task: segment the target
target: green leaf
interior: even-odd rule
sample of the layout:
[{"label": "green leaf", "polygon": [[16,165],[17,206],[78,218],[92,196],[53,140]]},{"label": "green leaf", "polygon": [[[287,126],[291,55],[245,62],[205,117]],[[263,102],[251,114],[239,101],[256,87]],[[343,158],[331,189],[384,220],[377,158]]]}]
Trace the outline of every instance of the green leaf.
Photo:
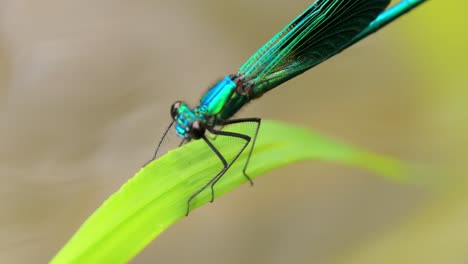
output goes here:
[{"label": "green leaf", "polygon": [[[185,217],[188,197],[211,179],[221,167],[220,161],[203,141],[199,140],[173,150],[143,168],[106,201],[95,212],[81,227],[72,238],[53,259],[51,263],[120,263],[127,262],[174,222]],[[405,168],[396,160],[337,143],[309,130],[271,121],[263,121],[248,169],[249,177],[254,178],[276,168],[299,161],[314,160],[342,163],[360,167],[395,180],[402,180],[405,176]],[[215,186],[216,198],[246,182],[242,172],[247,156],[245,151]],[[239,145],[226,140],[216,145],[224,154],[233,156],[239,149]],[[192,201],[191,211],[208,202],[211,194],[209,187]],[[243,127],[240,131],[246,131]]]}]

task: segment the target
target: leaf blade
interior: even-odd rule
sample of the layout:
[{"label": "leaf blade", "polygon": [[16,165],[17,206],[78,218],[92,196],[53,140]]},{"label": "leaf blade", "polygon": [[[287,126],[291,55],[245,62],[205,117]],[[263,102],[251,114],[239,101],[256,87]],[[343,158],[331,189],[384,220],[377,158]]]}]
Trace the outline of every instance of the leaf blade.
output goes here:
[{"label": "leaf blade", "polygon": [[[171,151],[159,159],[152,162],[142,169],[99,207],[80,228],[72,238],[54,258],[51,263],[124,263],[134,256],[169,226],[185,216],[188,197],[207,181],[207,172],[220,164],[219,160],[202,141],[197,141]],[[263,121],[262,126],[248,170],[249,177],[254,178],[276,168],[296,162],[314,160],[341,163],[363,168],[398,181],[405,179],[405,167],[397,160],[340,144],[309,130],[271,121]],[[247,181],[241,173],[247,156],[244,152],[215,187],[215,197],[220,196]],[[210,198],[209,188],[198,196],[191,205],[191,211],[208,202]],[[223,147],[230,151],[230,145],[226,143]]]}]

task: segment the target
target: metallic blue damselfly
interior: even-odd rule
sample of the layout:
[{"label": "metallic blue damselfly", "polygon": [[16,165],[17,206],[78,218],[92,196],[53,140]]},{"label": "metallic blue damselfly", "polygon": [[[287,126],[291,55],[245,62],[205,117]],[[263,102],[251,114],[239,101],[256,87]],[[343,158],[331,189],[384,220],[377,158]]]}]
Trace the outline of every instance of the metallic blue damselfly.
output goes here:
[{"label": "metallic blue damselfly", "polygon": [[[403,0],[386,10],[391,0],[317,0],[271,39],[255,53],[234,73],[226,76],[213,86],[202,96],[199,106],[192,108],[182,101],[176,101],[172,106],[170,112],[173,120],[165,132],[157,148],[152,161],[156,156],[162,142],[170,129],[175,124],[176,134],[182,138],[181,145],[192,140],[203,139],[223,164],[223,168],[201,188],[189,197],[187,203],[187,216],[190,210],[190,202],[206,188],[211,187],[211,202],[214,198],[214,186],[236,160],[252,140],[247,160],[244,166],[243,173],[248,180],[252,182],[246,171],[250,159],[261,122],[261,118],[251,118],[231,119],[243,106],[279,85],[300,74],[329,58],[378,30],[427,0]],[[241,139],[244,143],[238,154],[232,159],[228,161],[214,145],[207,135],[207,131],[216,136],[231,137]],[[238,123],[251,123],[256,126],[255,134],[251,136],[244,134],[221,130],[223,126],[231,125]]]}]

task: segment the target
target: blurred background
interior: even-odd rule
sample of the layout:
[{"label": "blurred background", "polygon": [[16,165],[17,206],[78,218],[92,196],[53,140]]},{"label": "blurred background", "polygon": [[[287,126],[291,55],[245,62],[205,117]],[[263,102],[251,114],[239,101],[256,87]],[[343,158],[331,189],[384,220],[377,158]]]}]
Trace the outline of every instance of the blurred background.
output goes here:
[{"label": "blurred background", "polygon": [[[313,129],[344,142],[409,161],[422,168],[417,180],[404,186],[359,169],[317,162],[298,164],[277,170],[257,180],[254,189],[246,185],[195,211],[171,227],[134,259],[135,263],[468,263],[468,184],[467,177],[468,133],[468,101],[467,52],[468,20],[461,0],[429,2],[341,54],[281,86],[247,107],[238,116],[256,116],[284,121]],[[0,6],[0,263],[44,263],[51,259],[90,214],[151,157],[156,144],[170,120],[169,107],[177,98],[196,103],[200,95],[219,78],[234,71],[261,45],[313,1],[247,0],[230,1],[200,0],[170,1],[2,0]]]}]

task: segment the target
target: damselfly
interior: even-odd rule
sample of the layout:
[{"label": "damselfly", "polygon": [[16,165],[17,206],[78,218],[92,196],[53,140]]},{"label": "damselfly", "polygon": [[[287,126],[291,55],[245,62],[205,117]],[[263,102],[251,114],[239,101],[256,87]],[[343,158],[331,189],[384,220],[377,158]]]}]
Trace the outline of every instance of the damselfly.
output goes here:
[{"label": "damselfly", "polygon": [[[190,202],[206,188],[211,187],[211,202],[214,198],[214,186],[252,141],[248,156],[243,171],[244,176],[253,184],[246,171],[250,159],[261,122],[261,118],[251,118],[231,119],[231,117],[250,101],[260,97],[265,93],[292,78],[304,72],[378,30],[397,18],[414,8],[427,0],[403,0],[386,10],[391,0],[317,0],[256,52],[234,73],[226,76],[212,87],[202,96],[199,106],[192,108],[182,101],[176,101],[172,106],[170,112],[173,120],[165,132],[156,150],[152,161],[156,156],[162,142],[170,129],[175,124],[176,134],[182,138],[181,145],[192,140],[202,139],[220,160],[224,167],[201,188],[189,197],[187,203],[187,216],[190,210]],[[215,146],[207,135],[207,131],[216,136],[239,138],[244,142],[239,152],[234,158],[228,161]],[[252,136],[235,132],[223,131],[221,127],[237,123],[253,123],[256,127],[255,132]]]}]

